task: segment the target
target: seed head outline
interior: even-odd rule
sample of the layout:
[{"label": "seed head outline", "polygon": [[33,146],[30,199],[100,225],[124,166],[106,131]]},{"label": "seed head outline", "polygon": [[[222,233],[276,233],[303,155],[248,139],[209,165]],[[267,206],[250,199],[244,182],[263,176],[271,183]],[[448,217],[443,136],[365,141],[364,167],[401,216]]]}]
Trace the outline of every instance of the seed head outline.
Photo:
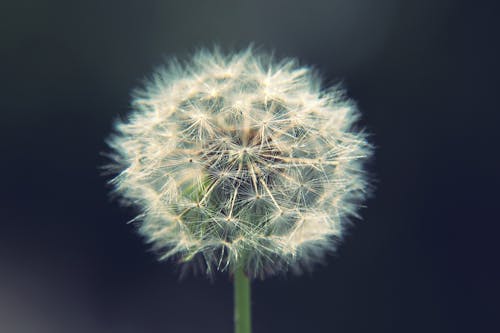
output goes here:
[{"label": "seed head outline", "polygon": [[108,143],[112,150],[110,167],[119,172],[110,182],[123,201],[138,208],[140,213],[135,220],[139,231],[159,254],[160,259],[175,258],[183,262],[202,264],[205,272],[232,270],[242,265],[250,277],[263,277],[292,269],[298,271],[310,267],[335,247],[351,217],[357,217],[360,206],[370,191],[370,184],[364,170],[365,163],[373,151],[366,134],[355,127],[360,114],[339,86],[322,90],[320,79],[311,68],[299,66],[295,59],[275,60],[272,56],[249,49],[238,53],[224,54],[217,49],[199,51],[188,62],[171,61],[168,66],[157,71],[144,87],[135,92],[132,104],[133,111],[126,121],[118,121]]}]

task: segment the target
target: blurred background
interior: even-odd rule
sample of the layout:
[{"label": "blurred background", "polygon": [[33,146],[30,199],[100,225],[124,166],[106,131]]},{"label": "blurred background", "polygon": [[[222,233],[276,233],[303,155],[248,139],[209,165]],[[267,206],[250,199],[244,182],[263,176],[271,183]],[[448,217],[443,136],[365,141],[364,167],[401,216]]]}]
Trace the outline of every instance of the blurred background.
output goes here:
[{"label": "blurred background", "polygon": [[202,277],[188,277],[180,281],[174,263],[159,263],[128,222],[135,214],[112,201],[98,167],[106,162],[100,153],[106,150],[104,140],[111,131],[113,118],[129,113],[130,91],[169,56],[184,56],[203,46],[221,45],[226,50],[245,48],[251,41],[264,50],[274,50],[278,57],[293,56],[323,72],[326,84],[341,80],[363,113],[362,123],[372,134],[377,149],[373,170],[378,179],[377,192],[335,255],[310,275],[278,277],[253,284],[254,332],[498,332],[500,312],[499,221],[499,135],[498,16],[494,3],[443,0],[425,1],[410,0],[250,1],[61,1],[21,0],[1,2],[0,39],[0,332],[12,333],[107,332],[232,332],[232,284],[223,273],[213,283]]}]

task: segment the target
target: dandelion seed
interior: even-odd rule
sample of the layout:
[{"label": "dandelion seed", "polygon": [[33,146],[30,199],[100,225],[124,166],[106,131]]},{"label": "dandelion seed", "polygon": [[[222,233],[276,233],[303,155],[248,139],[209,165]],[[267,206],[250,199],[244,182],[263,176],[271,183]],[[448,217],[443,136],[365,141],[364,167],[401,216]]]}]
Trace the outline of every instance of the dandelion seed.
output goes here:
[{"label": "dandelion seed", "polygon": [[357,216],[360,205],[367,195],[369,184],[362,167],[373,151],[364,134],[353,127],[359,116],[358,110],[339,87],[321,90],[320,81],[310,68],[299,66],[296,60],[275,61],[271,56],[249,49],[239,53],[225,55],[218,51],[200,51],[184,64],[176,62],[157,72],[145,87],[135,92],[133,103],[133,111],[128,120],[118,122],[109,143],[114,155],[112,167],[121,171],[111,182],[120,196],[140,210],[140,216],[135,220],[141,233],[159,253],[161,259],[176,258],[183,262],[204,262],[205,272],[233,270],[239,265],[251,277],[263,277],[290,269],[297,270],[309,267],[334,248],[351,216]]}]

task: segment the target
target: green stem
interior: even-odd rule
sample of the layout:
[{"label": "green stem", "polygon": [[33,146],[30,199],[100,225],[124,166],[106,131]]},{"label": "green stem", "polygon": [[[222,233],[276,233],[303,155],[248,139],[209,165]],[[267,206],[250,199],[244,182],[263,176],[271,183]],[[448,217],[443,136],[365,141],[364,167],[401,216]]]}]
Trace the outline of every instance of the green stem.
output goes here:
[{"label": "green stem", "polygon": [[234,311],[235,333],[251,333],[251,317],[250,294],[250,282],[243,269],[243,267],[238,267],[234,274]]}]

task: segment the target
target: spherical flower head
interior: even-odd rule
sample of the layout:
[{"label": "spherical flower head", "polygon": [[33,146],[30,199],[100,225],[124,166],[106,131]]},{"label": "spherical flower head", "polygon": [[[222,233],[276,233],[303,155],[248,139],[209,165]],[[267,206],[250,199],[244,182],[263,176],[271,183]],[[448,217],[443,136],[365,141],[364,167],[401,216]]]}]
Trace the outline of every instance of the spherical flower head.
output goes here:
[{"label": "spherical flower head", "polygon": [[364,133],[353,128],[359,114],[353,103],[345,98],[341,88],[322,89],[320,80],[310,68],[299,66],[296,60],[289,59],[278,62],[270,55],[259,53],[250,48],[240,53],[224,54],[217,50],[197,52],[186,64],[172,60],[168,66],[156,72],[148,83],[134,94],[133,111],[127,121],[119,121],[109,143],[113,151],[113,165],[120,173],[111,181],[117,194],[141,211],[136,220],[139,231],[160,255],[161,260],[173,257],[182,262],[202,262],[206,273],[243,267],[250,277],[262,277],[291,269],[300,270],[321,259],[325,253],[334,249],[350,217],[355,216],[370,187],[362,167],[372,151]]}]

